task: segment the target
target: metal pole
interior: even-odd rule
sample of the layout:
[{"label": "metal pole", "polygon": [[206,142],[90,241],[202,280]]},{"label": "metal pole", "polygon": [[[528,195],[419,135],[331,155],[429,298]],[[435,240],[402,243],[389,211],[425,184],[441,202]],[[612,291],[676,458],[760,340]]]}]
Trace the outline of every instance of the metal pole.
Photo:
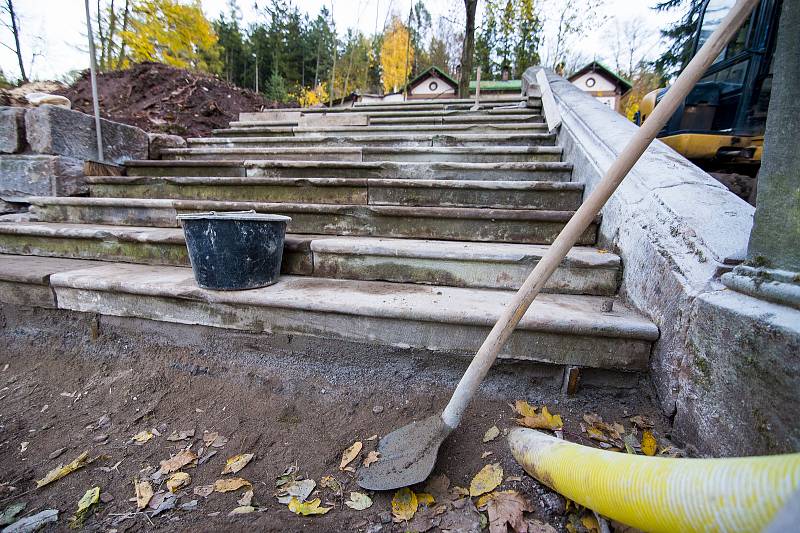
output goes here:
[{"label": "metal pole", "polygon": [[90,57],[90,67],[91,83],[96,132],[98,160],[102,162],[104,158],[100,114],[96,75],[96,62],[95,47],[93,39],[92,25],[89,4],[89,0],[85,0],[85,5],[87,29]]},{"label": "metal pole", "polygon": [[257,53],[254,54],[255,58],[255,92],[258,93],[259,91],[259,79],[258,58]]}]

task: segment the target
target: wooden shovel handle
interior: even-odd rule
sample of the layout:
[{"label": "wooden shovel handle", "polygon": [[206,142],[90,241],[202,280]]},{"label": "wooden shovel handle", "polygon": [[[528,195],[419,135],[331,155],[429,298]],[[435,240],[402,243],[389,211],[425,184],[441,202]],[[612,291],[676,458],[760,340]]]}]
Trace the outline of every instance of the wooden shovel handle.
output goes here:
[{"label": "wooden shovel handle", "polygon": [[607,171],[594,190],[575,213],[509,303],[471,362],[442,415],[443,421],[453,429],[459,424],[465,410],[500,351],[527,310],[546,282],[578,239],[594,219],[628,173],[695,85],[718,56],[756,5],[759,0],[739,0],[673,84],[651,114]]}]

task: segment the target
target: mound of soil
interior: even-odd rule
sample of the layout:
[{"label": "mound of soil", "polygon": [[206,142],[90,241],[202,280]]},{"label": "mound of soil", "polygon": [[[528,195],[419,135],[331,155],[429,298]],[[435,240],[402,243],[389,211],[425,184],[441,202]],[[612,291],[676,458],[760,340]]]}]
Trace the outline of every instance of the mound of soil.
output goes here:
[{"label": "mound of soil", "polygon": [[[261,95],[206,74],[176,68],[158,63],[144,62],[123,70],[98,74],[98,86],[101,115],[105,118],[135,126],[151,132],[168,133],[191,137],[207,135],[214,129],[227,127],[230,121],[237,120],[239,112],[250,112],[270,108],[283,107],[278,103],[268,101]],[[92,114],[92,95],[88,69],[72,86],[56,92],[67,97],[72,101],[74,109]]]}]

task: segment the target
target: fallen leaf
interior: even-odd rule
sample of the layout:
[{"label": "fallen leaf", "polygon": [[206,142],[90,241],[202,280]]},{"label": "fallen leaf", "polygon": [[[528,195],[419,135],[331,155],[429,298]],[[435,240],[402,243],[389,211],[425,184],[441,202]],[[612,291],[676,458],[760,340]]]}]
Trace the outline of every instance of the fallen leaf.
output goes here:
[{"label": "fallen leaf", "polygon": [[530,428],[535,429],[557,430],[563,428],[563,422],[561,416],[557,414],[555,416],[549,412],[546,406],[543,406],[540,413],[533,415],[528,415],[518,419],[516,421],[519,425]]},{"label": "fallen leaf", "polygon": [[195,433],[194,429],[189,430],[174,431],[166,440],[171,441],[177,441],[186,440],[194,437]]},{"label": "fallen leaf", "polygon": [[469,490],[465,488],[459,486],[455,486],[451,489],[450,489],[452,493],[456,496],[461,497],[469,496],[470,494]]},{"label": "fallen leaf", "polygon": [[647,417],[643,415],[636,415],[631,417],[630,418],[630,422],[637,427],[642,430],[647,429],[651,429],[654,427],[654,423]]},{"label": "fallen leaf", "polygon": [[320,487],[329,489],[340,495],[341,495],[343,490],[341,485],[334,477],[330,476],[323,476],[319,482]]},{"label": "fallen leaf", "polygon": [[482,497],[478,500],[477,507],[480,509],[485,506],[488,514],[490,533],[506,533],[509,526],[514,532],[521,533],[527,533],[528,525],[523,516],[523,512],[531,512],[533,509],[529,502],[521,495],[517,492],[512,490],[493,492]]},{"label": "fallen leaf", "polygon": [[517,482],[522,481],[522,478],[518,476],[509,476],[505,478],[505,482],[508,483],[513,482]]},{"label": "fallen leaf", "polygon": [[352,509],[360,511],[367,509],[372,506],[372,499],[368,495],[358,492],[350,492],[350,500],[344,502],[346,506]]},{"label": "fallen leaf", "polygon": [[599,524],[596,518],[593,514],[584,514],[580,520],[582,526],[590,533],[600,533],[601,529]]},{"label": "fallen leaf", "polygon": [[18,502],[8,506],[0,515],[0,526],[4,526],[10,524],[14,522],[17,515],[24,510],[26,506],[26,502]]},{"label": "fallen leaf", "polygon": [[370,465],[374,463],[380,459],[380,453],[374,450],[369,452],[363,462],[363,466],[368,469]]},{"label": "fallen leaf", "polygon": [[162,475],[171,473],[188,466],[195,466],[197,459],[197,454],[191,450],[182,450],[177,454],[168,459],[160,462],[160,470],[157,472]]},{"label": "fallen leaf", "polygon": [[[587,434],[591,439],[601,443],[601,447],[605,448],[614,447],[620,449],[625,449],[625,444],[622,436],[625,432],[624,427],[618,423],[609,424],[604,422],[600,416],[595,414],[585,414],[583,417],[584,421],[589,424],[589,428],[584,428]],[[603,446],[604,443],[609,446]]]},{"label": "fallen leaf", "polygon": [[503,476],[503,470],[499,463],[495,463],[484,466],[481,470],[471,481],[468,494],[472,497],[480,496],[493,490],[502,482]]},{"label": "fallen leaf", "polygon": [[207,450],[198,460],[198,465],[202,465],[203,464],[209,460],[218,453],[217,451],[213,450]]},{"label": "fallen leaf", "polygon": [[483,452],[481,456],[482,459],[490,456],[493,455],[493,452],[489,451],[485,451],[487,452]]},{"label": "fallen leaf", "polygon": [[137,445],[142,445],[146,443],[154,437],[153,433],[148,430],[143,430],[136,434],[132,437],[132,441]]},{"label": "fallen leaf", "polygon": [[448,493],[451,482],[445,474],[430,476],[424,488],[425,492],[430,493],[437,501],[447,500],[449,495]]},{"label": "fallen leaf", "polygon": [[641,446],[642,453],[648,456],[654,456],[656,452],[657,446],[657,441],[651,430],[645,430],[642,435],[642,439]]},{"label": "fallen leaf", "polygon": [[175,508],[177,497],[172,493],[164,491],[160,491],[155,493],[149,503],[149,507],[152,509],[151,516],[156,516],[168,510]]},{"label": "fallen leaf", "polygon": [[20,443],[20,452],[18,453],[24,453],[27,449],[30,443],[31,442],[25,441]]},{"label": "fallen leaf", "polygon": [[435,499],[433,495],[429,493],[422,492],[420,493],[416,493],[418,504],[419,506],[423,506],[430,507],[435,503]]},{"label": "fallen leaf", "polygon": [[306,501],[316,487],[316,482],[311,479],[306,479],[304,480],[296,480],[283,485],[276,494],[279,503],[286,505],[293,498],[294,498],[301,502]]},{"label": "fallen leaf", "polygon": [[418,509],[418,501],[414,492],[406,486],[397,491],[394,495],[391,502],[392,514],[396,522],[411,520]]},{"label": "fallen leaf", "polygon": [[245,492],[242,496],[236,503],[240,506],[250,506],[254,495],[254,491],[252,489]]},{"label": "fallen leaf", "polygon": [[85,451],[70,463],[65,466],[61,465],[49,471],[43,479],[37,481],[37,488],[40,488],[60,479],[69,474],[91,463],[88,459],[88,451]]},{"label": "fallen leaf", "polygon": [[222,472],[222,474],[236,473],[243,469],[251,460],[255,455],[251,453],[247,453],[245,454],[239,454],[234,456],[227,459],[226,464]]},{"label": "fallen leaf", "polygon": [[4,532],[11,533],[30,533],[42,529],[44,525],[57,521],[59,511],[56,509],[48,509],[31,516],[18,520],[3,530]]},{"label": "fallen leaf", "polygon": [[518,414],[523,417],[530,416],[537,416],[537,408],[532,406],[527,402],[522,400],[518,400],[513,407],[514,411]]},{"label": "fallen leaf", "polygon": [[230,515],[246,514],[251,513],[255,511],[255,507],[248,505],[244,506],[240,506],[233,509],[229,514]]},{"label": "fallen leaf", "polygon": [[211,447],[218,448],[225,446],[229,439],[226,437],[222,436],[217,432],[212,432],[204,431],[203,437],[203,441],[207,447]]},{"label": "fallen leaf", "polygon": [[193,491],[194,494],[203,497],[207,497],[214,492],[215,488],[214,484],[206,485],[196,486]]},{"label": "fallen leaf", "polygon": [[[558,533],[556,529],[552,526],[535,519],[529,519],[527,527],[527,533]],[[617,531],[615,528],[613,531]]]},{"label": "fallen leaf", "polygon": [[179,489],[188,485],[191,483],[191,477],[188,473],[180,472],[173,473],[167,480],[166,483],[167,488],[171,493],[175,493]]},{"label": "fallen leaf", "polygon": [[98,504],[100,500],[100,487],[94,487],[91,489],[87,490],[78,503],[76,514],[69,520],[69,527],[72,529],[78,529],[82,528],[84,523],[93,511],[94,506]]},{"label": "fallen leaf", "polygon": [[138,480],[134,480],[134,486],[137,509],[142,510],[148,505],[154,493],[152,486],[148,481],[142,481]]},{"label": "fallen leaf", "polygon": [[180,510],[188,511],[192,511],[197,509],[198,505],[198,500],[195,499],[188,502],[181,504],[179,507]]},{"label": "fallen leaf", "polygon": [[340,464],[340,470],[344,470],[350,462],[352,462],[359,454],[363,446],[362,441],[356,441],[349,447],[343,452],[342,457]]},{"label": "fallen leaf", "polygon": [[312,515],[318,515],[325,514],[334,507],[320,507],[321,499],[317,499],[307,502],[301,502],[295,498],[292,498],[288,505],[289,510],[296,514],[305,516]]},{"label": "fallen leaf", "polygon": [[366,439],[364,440],[371,441],[375,440],[379,437],[377,436],[379,435],[375,434]]},{"label": "fallen leaf", "polygon": [[625,447],[626,452],[630,454],[637,455],[636,448],[640,443],[637,441],[636,437],[633,433],[629,433],[623,439]]},{"label": "fallen leaf", "polygon": [[297,465],[294,464],[287,467],[281,475],[277,477],[275,483],[276,487],[288,483],[289,481],[293,481],[296,477],[296,473],[298,469]]},{"label": "fallen leaf", "polygon": [[488,429],[485,433],[483,438],[483,442],[486,443],[492,441],[499,436],[500,432],[499,428],[495,425]]},{"label": "fallen leaf", "polygon": [[227,492],[234,491],[244,487],[252,488],[252,484],[248,481],[242,478],[222,478],[224,479],[219,479],[214,482],[214,491],[222,493]]}]

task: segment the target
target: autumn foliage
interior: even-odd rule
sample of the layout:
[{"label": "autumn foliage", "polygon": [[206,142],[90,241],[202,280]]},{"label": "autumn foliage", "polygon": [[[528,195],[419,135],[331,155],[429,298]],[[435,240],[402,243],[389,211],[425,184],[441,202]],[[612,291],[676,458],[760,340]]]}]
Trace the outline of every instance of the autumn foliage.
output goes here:
[{"label": "autumn foliage", "polygon": [[398,92],[404,87],[407,81],[413,59],[414,50],[410,45],[410,34],[407,27],[395,16],[385,34],[380,56],[383,75],[382,81],[385,92]]}]

